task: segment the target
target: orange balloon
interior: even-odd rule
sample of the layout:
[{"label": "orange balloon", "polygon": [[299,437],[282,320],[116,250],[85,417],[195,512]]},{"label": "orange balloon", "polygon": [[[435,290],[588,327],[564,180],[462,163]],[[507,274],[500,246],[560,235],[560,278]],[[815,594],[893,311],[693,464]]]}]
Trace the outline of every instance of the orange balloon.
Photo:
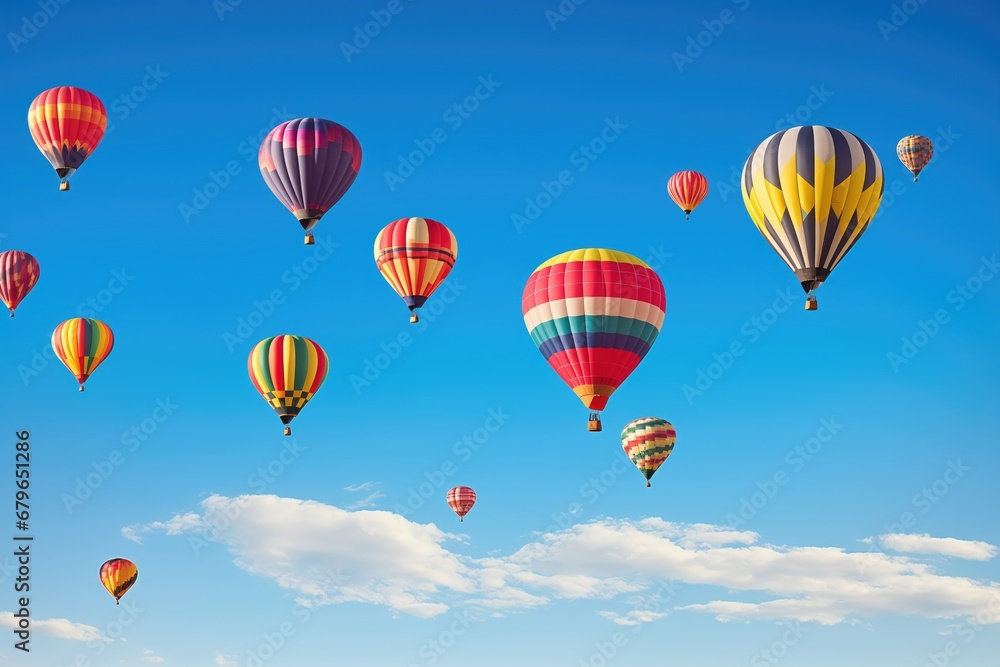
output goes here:
[{"label": "orange balloon", "polygon": [[137,578],[137,569],[134,563],[126,559],[116,558],[107,561],[101,566],[100,577],[102,584],[115,599],[117,605],[120,599],[134,584]]}]

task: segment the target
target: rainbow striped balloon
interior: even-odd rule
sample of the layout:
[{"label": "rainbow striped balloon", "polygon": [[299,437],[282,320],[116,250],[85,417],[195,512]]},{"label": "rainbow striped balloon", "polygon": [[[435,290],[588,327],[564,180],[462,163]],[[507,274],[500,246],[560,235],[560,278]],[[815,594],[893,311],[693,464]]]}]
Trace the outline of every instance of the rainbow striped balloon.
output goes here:
[{"label": "rainbow striped balloon", "polygon": [[[634,370],[646,355],[659,334],[666,313],[666,295],[661,279],[649,266],[634,256],[613,250],[591,248],[569,251],[556,256],[539,266],[527,281],[522,298],[522,314],[531,338],[550,365],[594,414],[604,409],[610,396]],[[592,414],[591,423],[598,418]]]},{"label": "rainbow striped balloon", "polygon": [[671,423],[663,419],[655,417],[645,417],[633,421],[626,425],[621,434],[621,440],[623,448],[626,454],[647,480],[647,487],[651,486],[649,480],[670,454],[674,447],[676,439],[676,432]]},{"label": "rainbow striped balloon", "polygon": [[285,427],[284,435],[291,435],[290,422],[313,397],[327,376],[329,369],[329,361],[326,353],[318,344],[307,338],[294,335],[278,335],[261,340],[248,355],[248,372],[253,385],[277,413]]},{"label": "rainbow striped balloon", "polygon": [[84,392],[84,383],[99,365],[108,357],[114,346],[114,336],[112,330],[105,323],[95,319],[85,318],[73,318],[58,324],[52,335],[51,344],[55,354],[79,382],[79,391]]}]

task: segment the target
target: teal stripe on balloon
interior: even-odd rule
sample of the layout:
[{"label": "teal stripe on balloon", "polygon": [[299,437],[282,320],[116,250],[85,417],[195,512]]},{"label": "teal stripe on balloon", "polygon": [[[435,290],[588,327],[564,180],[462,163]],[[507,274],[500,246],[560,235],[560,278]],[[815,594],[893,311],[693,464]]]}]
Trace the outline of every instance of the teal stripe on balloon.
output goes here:
[{"label": "teal stripe on balloon", "polygon": [[657,328],[651,324],[638,319],[615,316],[588,316],[570,316],[554,319],[541,323],[530,332],[531,337],[536,346],[540,347],[548,340],[562,336],[602,333],[616,334],[638,338],[649,346],[654,342],[659,332]]}]

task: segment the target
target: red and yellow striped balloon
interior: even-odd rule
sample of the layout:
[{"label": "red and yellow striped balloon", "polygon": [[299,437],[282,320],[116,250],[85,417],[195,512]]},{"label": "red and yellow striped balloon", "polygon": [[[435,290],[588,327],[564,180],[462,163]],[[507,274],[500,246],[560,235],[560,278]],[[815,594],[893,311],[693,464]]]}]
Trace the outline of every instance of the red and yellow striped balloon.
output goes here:
[{"label": "red and yellow striped balloon", "polygon": [[70,177],[94,151],[103,138],[107,125],[107,116],[104,105],[94,94],[76,87],[62,86],[44,91],[35,98],[29,107],[28,116],[29,131],[38,148],[52,165],[60,179],[60,190],[68,190]]},{"label": "red and yellow striped balloon", "polygon": [[411,312],[411,323],[419,322],[416,312],[447,277],[454,266],[457,256],[457,241],[454,234],[442,223],[427,218],[412,217],[395,220],[381,230],[375,239],[374,254],[377,268],[385,279],[405,302]]},{"label": "red and yellow striped balloon", "polygon": [[133,586],[137,579],[137,568],[133,562],[123,558],[115,558],[105,562],[100,568],[100,578],[103,585],[115,599],[117,606],[121,597]]},{"label": "red and yellow striped balloon", "polygon": [[671,198],[685,213],[688,220],[690,213],[706,198],[708,191],[708,181],[703,175],[697,172],[688,170],[676,173],[668,180],[667,189]]},{"label": "red and yellow striped balloon", "polygon": [[524,321],[533,341],[550,365],[592,412],[589,425],[591,431],[601,431],[598,412],[604,409],[609,398],[645,357],[658,335],[665,317],[666,297],[661,279],[649,266],[634,256],[613,250],[591,248],[571,251],[555,256],[537,268],[529,278],[522,295],[522,310]]},{"label": "red and yellow striped balloon", "polygon": [[451,508],[460,518],[460,522],[464,521],[464,516],[471,510],[475,503],[477,498],[475,491],[469,487],[465,486],[458,486],[451,489],[447,492],[446,499],[448,504]]},{"label": "red and yellow striped balloon", "polygon": [[0,252],[0,298],[10,311],[10,316],[14,318],[14,311],[20,303],[36,284],[40,274],[40,268],[36,259],[28,253],[15,250]]},{"label": "red and yellow striped balloon", "polygon": [[275,410],[286,427],[284,432],[286,436],[291,435],[290,422],[313,397],[325,379],[329,370],[328,356],[320,346],[310,339],[294,335],[278,335],[260,341],[248,355],[248,369],[250,378],[255,388]]},{"label": "red and yellow striped balloon", "polygon": [[84,384],[92,372],[109,356],[114,344],[114,336],[108,325],[95,319],[85,318],[75,318],[59,323],[52,335],[52,346],[56,355],[80,383],[79,391],[84,391]]}]

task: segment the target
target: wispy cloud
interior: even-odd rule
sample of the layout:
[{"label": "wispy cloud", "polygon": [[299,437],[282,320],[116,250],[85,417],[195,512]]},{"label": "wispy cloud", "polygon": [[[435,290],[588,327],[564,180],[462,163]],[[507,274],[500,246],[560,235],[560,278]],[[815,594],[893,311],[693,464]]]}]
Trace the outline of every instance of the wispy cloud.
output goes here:
[{"label": "wispy cloud", "polygon": [[624,615],[621,615],[614,612],[606,611],[597,612],[599,615],[610,620],[617,625],[626,626],[638,626],[644,623],[649,623],[667,616],[666,612],[660,612],[637,610],[633,610]]},{"label": "wispy cloud", "polygon": [[938,538],[925,534],[886,534],[879,537],[883,546],[887,549],[899,552],[925,554],[935,554],[971,560],[984,561],[991,559],[998,554],[998,547],[981,541],[972,541],[953,538]]},{"label": "wispy cloud", "polygon": [[[994,622],[1000,623],[1000,584],[941,574],[912,558],[873,552],[850,552],[838,547],[792,547],[761,544],[756,533],[707,524],[677,524],[657,518],[630,520],[602,519],[541,535],[508,556],[474,558],[451,552],[446,545],[463,539],[429,524],[418,524],[390,511],[350,511],[316,502],[262,495],[231,498],[215,495],[201,502],[201,513],[179,515],[170,520],[124,529],[134,534],[158,531],[172,535],[195,532],[220,542],[205,528],[225,515],[235,516],[224,540],[239,569],[274,580],[281,587],[298,592],[302,604],[314,606],[353,601],[386,606],[397,612],[425,618],[441,615],[454,605],[472,606],[496,617],[568,600],[612,600],[626,593],[649,592],[657,579],[692,585],[685,595],[704,594],[705,601],[673,609],[713,614],[719,620],[792,620],[833,624],[857,621],[857,617],[915,614],[930,618],[964,618],[995,607]],[[623,609],[600,612],[617,625],[636,625],[661,619],[664,610],[639,610],[623,602]],[[769,599],[753,603],[725,599],[736,591],[756,592]],[[323,573],[338,572],[332,579]]]},{"label": "wispy cloud", "polygon": [[370,508],[376,506],[375,500],[385,497],[383,493],[376,489],[377,482],[369,481],[358,485],[347,486],[344,490],[352,492],[370,492],[365,498],[352,504],[346,508],[349,510],[354,510]]},{"label": "wispy cloud", "polygon": [[145,649],[143,652],[143,662],[149,664],[161,664],[165,662],[164,658],[157,656],[153,650],[149,649]]},{"label": "wispy cloud", "polygon": [[165,522],[155,522],[139,527],[127,527],[122,530],[122,535],[126,538],[135,542],[141,544],[140,533],[163,532],[171,536],[187,534],[198,531],[206,527],[201,516],[194,513],[188,513],[183,515],[177,515]]},{"label": "wispy cloud", "polygon": [[370,481],[360,484],[356,485],[352,485],[344,488],[344,490],[351,492],[368,491],[375,487],[375,482]]}]

